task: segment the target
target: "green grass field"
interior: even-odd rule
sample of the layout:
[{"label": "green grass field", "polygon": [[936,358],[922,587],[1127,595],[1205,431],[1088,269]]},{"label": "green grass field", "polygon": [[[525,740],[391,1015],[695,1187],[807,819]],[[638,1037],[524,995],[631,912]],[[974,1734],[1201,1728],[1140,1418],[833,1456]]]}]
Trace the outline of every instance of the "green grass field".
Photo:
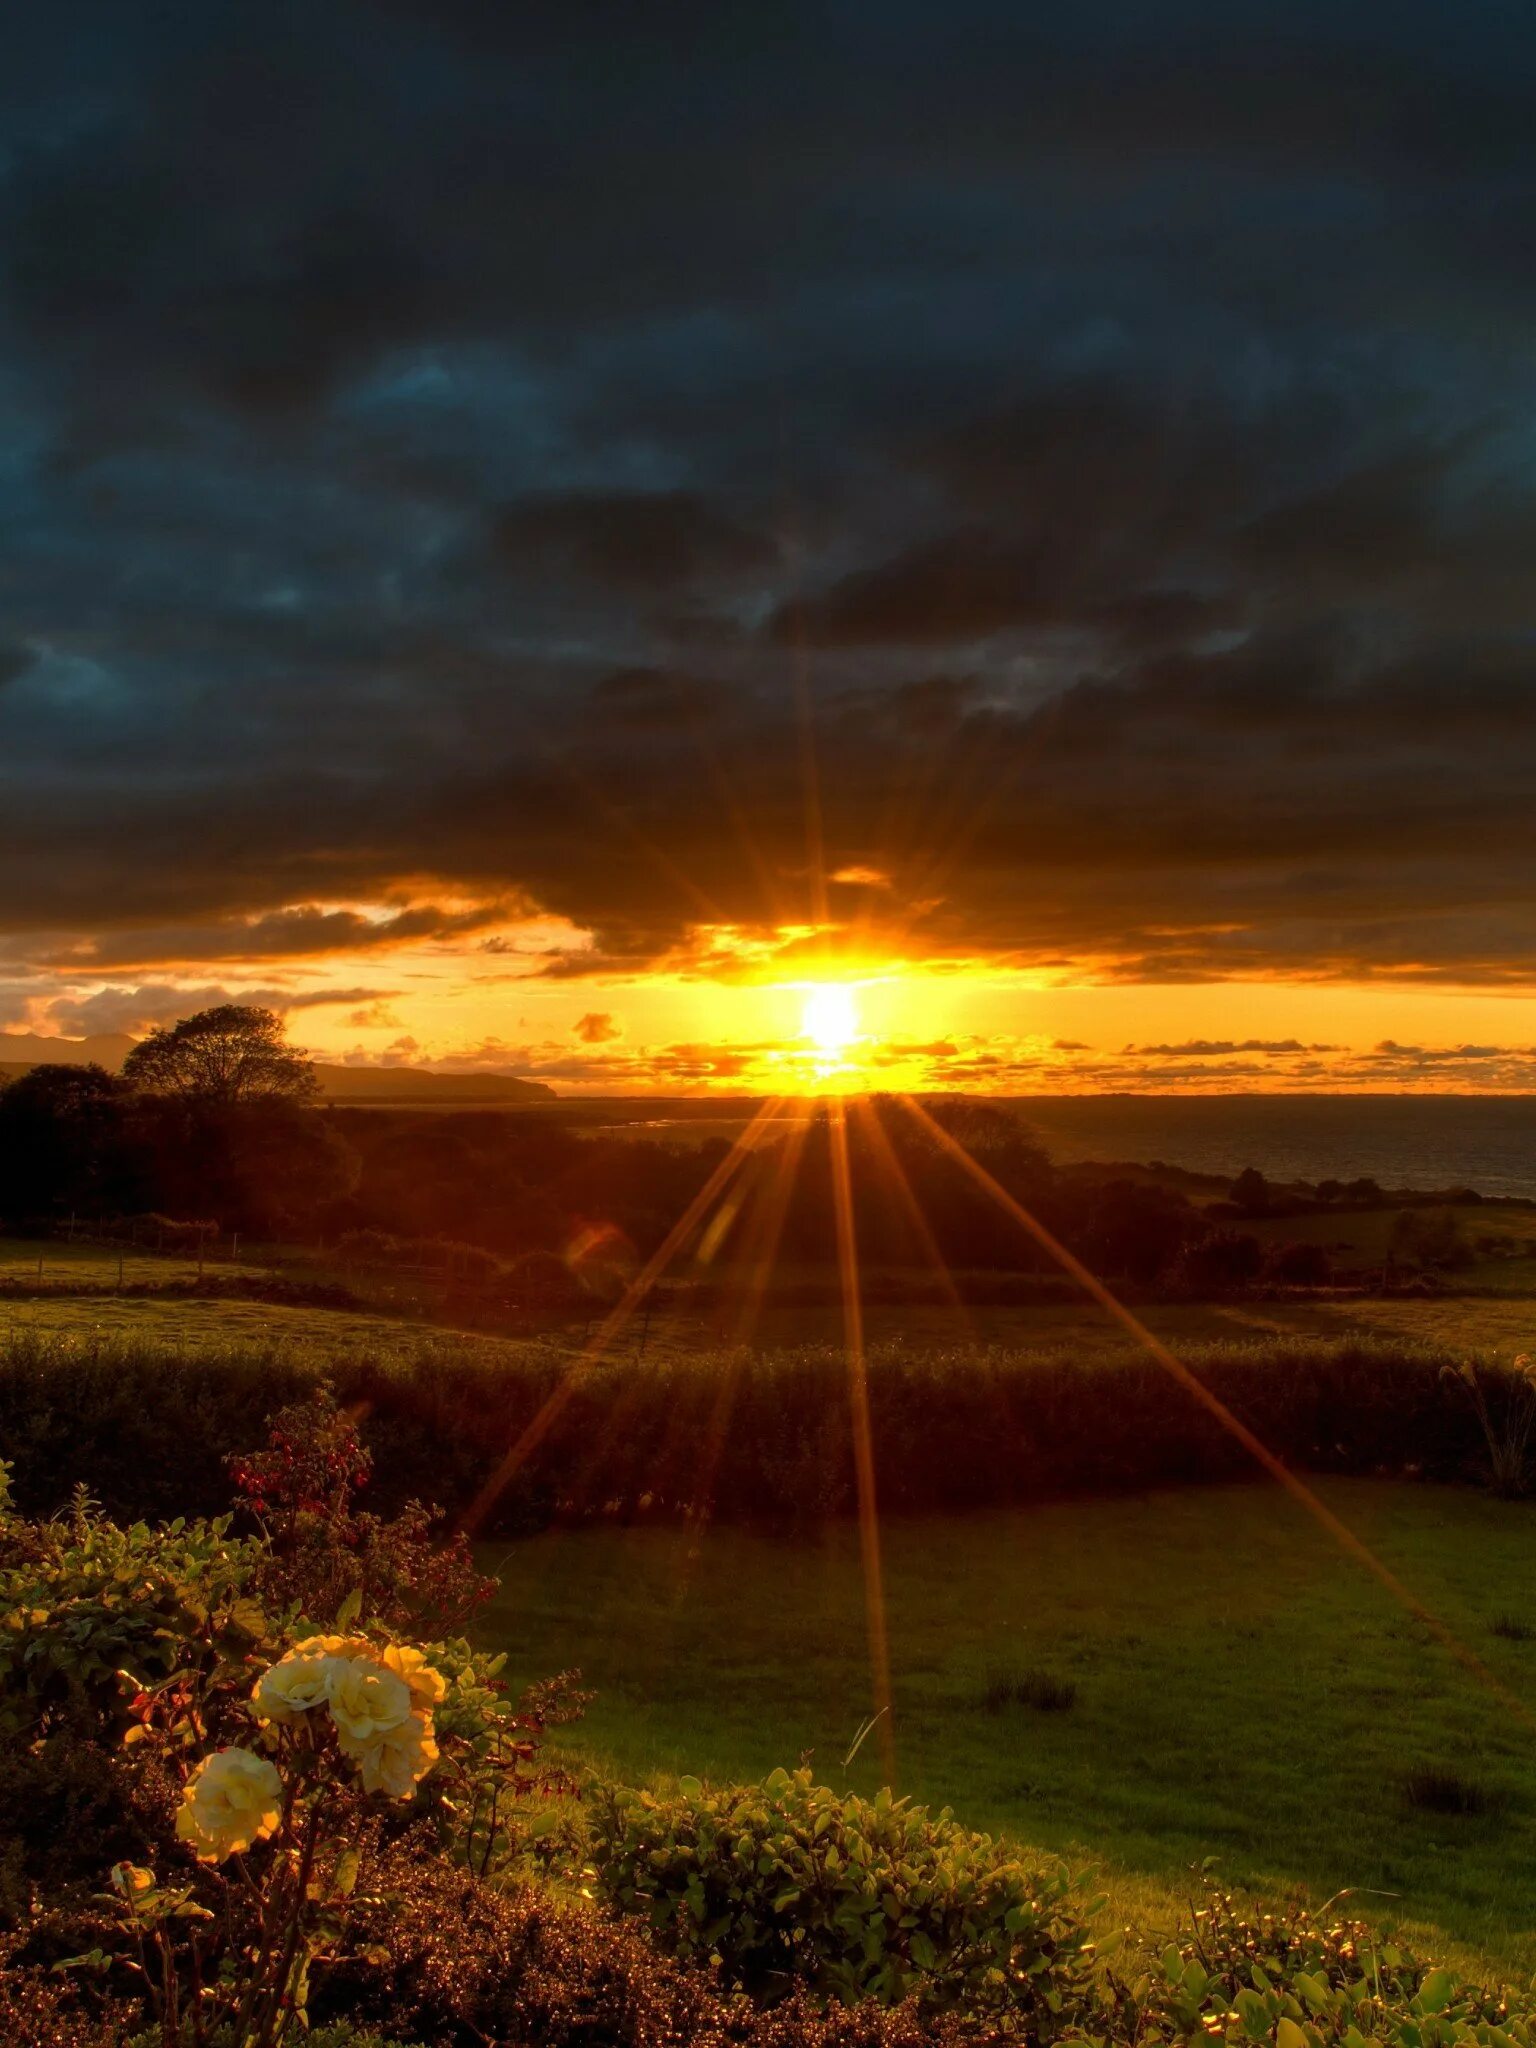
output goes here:
[{"label": "green grass field", "polygon": [[[1536,1970],[1536,1726],[1479,1683],[1285,1498],[1257,1487],[1204,1489],[969,1516],[888,1520],[884,1533],[901,1787],[985,1827],[1104,1871],[1115,1915],[1171,1919],[1208,1855],[1228,1878],[1320,1900],[1349,1885],[1394,1897],[1362,1897],[1361,1909],[1503,1969]],[[600,1696],[575,1738],[584,1753],[628,1775],[755,1776],[807,1753],[832,1783],[870,1702],[857,1534],[841,1523],[817,1540],[775,1540],[736,1528],[587,1530],[486,1548],[504,1583],[485,1629],[527,1677],[579,1663]],[[438,1340],[494,1360],[579,1350],[580,1324],[512,1340],[395,1316],[242,1299],[70,1292],[114,1277],[116,1254],[99,1248],[0,1240],[0,1274],[28,1284],[44,1256],[44,1291],[0,1299],[0,1328],[132,1338],[170,1352],[283,1348],[316,1360],[411,1361]],[[1321,1489],[1332,1506],[1516,1696],[1536,1713],[1536,1507],[1503,1505],[1470,1491],[1338,1480]],[[1143,1313],[1173,1346],[1276,1335],[1375,1336],[1506,1354],[1532,1346],[1536,1301],[1511,1294],[1163,1305]],[[868,1337],[920,1349],[976,1341],[1109,1357],[1128,1341],[1091,1308],[871,1308]],[[1448,1817],[1411,1806],[1404,1781],[1420,1765],[1462,1771],[1488,1794],[1488,1812]],[[1059,1713],[986,1706],[989,1682],[1037,1669],[1077,1685],[1076,1705]],[[838,1339],[836,1309],[770,1309],[760,1342]],[[658,1316],[644,1340],[653,1351],[697,1354],[715,1341],[700,1318]],[[184,1283],[196,1263],[141,1254],[129,1279]],[[871,1741],[847,1775],[867,1790],[879,1771]],[[1492,1634],[1498,1616],[1531,1624],[1531,1642]],[[617,1347],[617,1362],[641,1342],[636,1328]]]},{"label": "green grass field", "polygon": [[[62,1239],[34,1240],[0,1237],[0,1281],[67,1291],[91,1286],[115,1287],[120,1273],[124,1284],[131,1287],[158,1286],[195,1280],[200,1276],[197,1258],[175,1253],[161,1253],[127,1244],[120,1247]],[[264,1268],[243,1262],[209,1259],[204,1273],[229,1277],[260,1277]]]},{"label": "green grass field", "polygon": [[[1475,1679],[1285,1496],[1256,1485],[962,1518],[888,1521],[884,1537],[901,1787],[965,1820],[1102,1868],[1116,1914],[1169,1912],[1199,1884],[1191,1868],[1214,1854],[1224,1877],[1321,1901],[1348,1885],[1396,1895],[1359,1901],[1370,1916],[1427,1929],[1433,1940],[1527,1971],[1536,1961],[1536,1729]],[[527,1676],[578,1663],[600,1696],[577,1735],[582,1751],[627,1775],[758,1776],[807,1752],[832,1783],[871,1700],[856,1533],[840,1526],[819,1542],[776,1541],[722,1528],[558,1534],[484,1552],[504,1581],[484,1630]],[[1536,1709],[1536,1642],[1506,1641],[1489,1630],[1501,1614],[1536,1623],[1536,1511],[1450,1490],[1336,1481],[1321,1489],[1328,1502],[1521,1701]],[[1423,1764],[1465,1772],[1491,1796],[1489,1814],[1447,1817],[1410,1806],[1403,1781]],[[1066,1712],[986,1708],[988,1678],[1029,1667],[1076,1682],[1078,1703]],[[878,1782],[872,1740],[847,1774],[857,1788]]]},{"label": "green grass field", "polygon": [[204,1352],[227,1347],[266,1351],[276,1346],[319,1361],[367,1355],[377,1360],[418,1357],[425,1343],[441,1338],[493,1357],[518,1355],[528,1350],[528,1342],[454,1330],[383,1315],[211,1296],[128,1296],[71,1294],[63,1289],[18,1298],[0,1298],[0,1328],[62,1337],[130,1339],[164,1347],[167,1352]]}]

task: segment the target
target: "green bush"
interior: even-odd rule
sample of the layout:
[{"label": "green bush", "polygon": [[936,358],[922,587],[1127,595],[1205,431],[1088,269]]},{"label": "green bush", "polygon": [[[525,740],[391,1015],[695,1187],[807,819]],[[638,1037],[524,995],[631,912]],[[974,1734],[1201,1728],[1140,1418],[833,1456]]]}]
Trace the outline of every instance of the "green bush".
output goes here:
[{"label": "green bush", "polygon": [[853,2007],[819,2002],[802,1989],[764,2009],[720,1982],[719,1973],[661,1953],[643,1924],[604,1913],[545,1887],[492,1888],[450,1868],[407,1839],[382,1858],[358,1904],[358,1940],[326,1973],[311,2006],[316,2025],[341,2014],[432,2045],[495,2042],[498,2048],[787,2048],[980,2048],[999,2039],[995,2022],[865,2000]]},{"label": "green bush", "polygon": [[1487,2048],[1531,2048],[1536,2042],[1536,2007],[1530,1993],[1512,2003],[1509,1994],[1473,1984],[1380,1937],[1364,1923],[1344,1918],[1321,1921],[1302,1909],[1283,1916],[1244,1912],[1230,1896],[1214,1895],[1184,1937],[1157,1955],[1144,1949],[1134,1955],[1131,1975],[1108,1979],[1103,2011],[1089,2031],[1094,2040],[1151,2048],[1194,2040],[1293,2048],[1452,2048],[1452,2043]]},{"label": "green bush", "polygon": [[873,1803],[814,1784],[809,1771],[780,1771],[757,1786],[709,1787],[685,1778],[672,1797],[612,1788],[597,1803],[592,1850],[606,1896],[626,1912],[646,1916],[656,1937],[680,1958],[719,1959],[726,1979],[760,1996],[805,1985],[849,2004],[867,1996],[892,2005],[914,1995],[925,2005],[1026,2016],[1039,2039],[1060,2033],[1080,2002],[1090,1971],[1090,1945],[1065,1872],[1032,1872],[995,1841],[883,1791]]},{"label": "green bush", "polygon": [[29,1741],[60,1731],[110,1741],[127,1729],[134,1687],[146,1689],[210,1673],[221,1661],[238,1660],[264,1636],[268,1621],[249,1594],[261,1557],[260,1545],[232,1538],[228,1519],[120,1528],[79,1495],[68,1515],[41,1524],[25,1522],[10,1509],[8,1468],[0,1460],[0,1733]]}]

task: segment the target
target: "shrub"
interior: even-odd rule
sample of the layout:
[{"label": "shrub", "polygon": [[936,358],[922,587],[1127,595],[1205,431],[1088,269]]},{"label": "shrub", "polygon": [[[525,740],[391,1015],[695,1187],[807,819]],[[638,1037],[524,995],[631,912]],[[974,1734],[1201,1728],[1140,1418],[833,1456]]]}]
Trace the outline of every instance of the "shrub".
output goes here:
[{"label": "shrub", "polygon": [[374,1462],[351,1417],[338,1410],[328,1390],[320,1389],[307,1401],[283,1409],[268,1422],[268,1447],[227,1461],[241,1503],[260,1521],[268,1540],[259,1575],[260,1595],[280,1606],[296,1603],[307,1615],[331,1614],[355,1592],[363,1614],[409,1632],[428,1623],[437,1633],[459,1632],[495,1590],[495,1581],[478,1574],[464,1536],[433,1540],[443,1512],[410,1500],[391,1521],[359,1509],[354,1498],[370,1479]]},{"label": "shrub", "polygon": [[1263,1249],[1253,1234],[1220,1228],[1187,1249],[1184,1261],[1184,1273],[1188,1284],[1201,1291],[1221,1291],[1250,1285],[1258,1279],[1263,1266]]},{"label": "shrub", "polygon": [[998,1671],[988,1674],[982,1702],[987,1712],[997,1715],[1011,1708],[1023,1707],[1048,1713],[1068,1711],[1077,1704],[1078,1690],[1076,1682],[1037,1668],[1031,1667],[1015,1672]]},{"label": "shrub", "polygon": [[121,2048],[127,2028],[136,2018],[129,2006],[116,2000],[86,2002],[79,1987],[69,1980],[18,1960],[18,1942],[0,1941],[0,2041],[16,2048]]},{"label": "shrub", "polygon": [[789,1992],[797,1984],[851,2003],[867,1995],[893,2005],[914,1994],[923,2005],[1026,2015],[1038,2039],[1061,2032],[1078,2006],[1089,1974],[1090,1948],[1083,1922],[1069,1903],[1072,1884],[1064,1872],[1030,1872],[994,1841],[883,1792],[873,1803],[815,1785],[808,1770],[775,1773],[758,1786],[711,1788],[685,1778],[671,1797],[611,1788],[596,1804],[593,1853],[605,1894],[623,1910],[646,1917],[656,1937],[681,1958],[719,1957],[726,1980],[759,1995]]},{"label": "shrub", "polygon": [[1511,1498],[1524,1494],[1528,1486],[1531,1438],[1536,1429],[1536,1359],[1522,1352],[1496,1380],[1481,1374],[1470,1359],[1445,1371],[1449,1384],[1459,1384],[1465,1391],[1481,1431],[1486,1452],[1489,1483],[1496,1494]]},{"label": "shrub", "polygon": [[492,1889],[432,1858],[419,1843],[405,1837],[380,1858],[358,1903],[356,1939],[326,1973],[311,2004],[317,2024],[335,2012],[435,2043],[496,2042],[499,2048],[765,2048],[955,2048],[998,2039],[996,2027],[902,2006],[819,2007],[798,1991],[764,2011],[720,1984],[717,1974],[661,1953],[642,1927],[543,1888]]},{"label": "shrub", "polygon": [[1490,1788],[1456,1770],[1434,1766],[1421,1766],[1410,1772],[1404,1780],[1404,1795],[1409,1805],[1420,1810],[1448,1816],[1475,1817],[1498,1813],[1508,1805],[1508,1794],[1501,1788]]},{"label": "shrub", "polygon": [[232,1660],[237,1662],[265,1635],[266,1617],[248,1596],[261,1551],[229,1536],[229,1520],[117,1527],[80,1494],[68,1515],[40,1524],[25,1523],[9,1508],[8,1469],[0,1465],[0,1731],[30,1741],[60,1730],[111,1744],[129,1725],[134,1689],[179,1692],[199,1685]]},{"label": "shrub", "polygon": [[1111,1980],[1102,2023],[1091,2031],[1101,2038],[1151,2048],[1194,2040],[1274,2044],[1274,2048],[1361,2048],[1365,2043],[1391,2044],[1391,2048],[1473,2048],[1499,2042],[1506,2048],[1530,2048],[1536,2036],[1529,1998],[1513,2013],[1508,1998],[1429,1964],[1358,1921],[1342,1918],[1321,1921],[1300,1908],[1285,1915],[1243,1911],[1231,1896],[1213,1895],[1182,1939],[1158,1953],[1142,1944]]},{"label": "shrub", "polygon": [[1405,1209],[1395,1217],[1389,1236],[1389,1255],[1391,1259],[1419,1269],[1449,1270],[1464,1267],[1472,1263],[1473,1255],[1467,1243],[1461,1220],[1452,1209]]},{"label": "shrub", "polygon": [[1271,1277],[1281,1285],[1303,1287],[1319,1287],[1327,1284],[1331,1276],[1331,1263],[1327,1251],[1321,1244],[1296,1240],[1277,1248],[1271,1258],[1269,1269]]}]

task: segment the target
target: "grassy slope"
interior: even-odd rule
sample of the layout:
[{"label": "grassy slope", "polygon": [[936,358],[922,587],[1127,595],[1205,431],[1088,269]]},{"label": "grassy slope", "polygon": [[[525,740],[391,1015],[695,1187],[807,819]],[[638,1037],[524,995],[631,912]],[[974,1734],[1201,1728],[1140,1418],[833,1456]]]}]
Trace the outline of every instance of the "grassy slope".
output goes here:
[{"label": "grassy slope", "polygon": [[[1449,1347],[1503,1353],[1536,1348],[1536,1302],[1524,1298],[1444,1297],[1155,1306],[1137,1310],[1150,1327],[1175,1345],[1293,1333],[1332,1337],[1372,1334]],[[72,1295],[61,1290],[0,1300],[0,1324],[61,1332],[106,1330],[153,1337],[175,1346],[283,1337],[322,1348],[376,1342],[391,1350],[413,1347],[441,1325],[376,1314],[292,1307],[253,1301]],[[933,1308],[871,1310],[866,1320],[871,1345],[901,1338],[914,1347],[954,1345],[970,1333],[985,1342],[1052,1349],[1080,1343],[1097,1349],[1126,1348],[1130,1342],[1089,1307],[977,1308],[961,1323],[953,1310]],[[759,1341],[775,1345],[840,1341],[840,1314],[836,1311],[798,1310],[765,1314]],[[648,1334],[649,1349],[696,1351],[717,1341],[696,1319],[674,1330],[659,1317]],[[580,1324],[550,1333],[558,1348],[579,1350],[582,1332]],[[526,1341],[464,1332],[465,1342],[522,1349]],[[614,1349],[626,1357],[640,1341],[637,1323]]]},{"label": "grassy slope", "polygon": [[[120,1270],[126,1286],[152,1286],[191,1281],[199,1277],[198,1259],[174,1253],[159,1253],[131,1245],[119,1247],[62,1239],[34,1240],[0,1237],[0,1280],[38,1286],[41,1264],[41,1286],[62,1290],[92,1286],[115,1286]],[[209,1260],[204,1271],[211,1276],[260,1278],[264,1269],[258,1265],[222,1260]]]},{"label": "grassy slope", "polygon": [[[1258,1490],[1225,1490],[887,1528],[904,1784],[926,1798],[951,1801],[965,1820],[1109,1864],[1116,1909],[1146,1915],[1182,1893],[1189,1866],[1216,1852],[1226,1873],[1326,1896],[1346,1882],[1400,1892],[1402,1905],[1365,1901],[1378,1916],[1397,1911],[1503,1963],[1536,1966],[1536,1895],[1536,1742],[1283,1503]],[[626,1769],[758,1773],[809,1748],[830,1777],[867,1706],[860,1585],[850,1530],[833,1531],[822,1546],[780,1544],[717,1528],[692,1557],[686,1533],[658,1530],[550,1537],[517,1547],[492,1626],[530,1673],[579,1660],[602,1692],[583,1739]],[[1536,1519],[1467,1494],[1339,1482],[1326,1492],[1413,1587],[1522,1694],[1536,1702],[1536,1647],[1489,1638],[1492,1614],[1535,1611]],[[0,1323],[81,1334],[100,1328],[171,1347],[284,1343],[320,1355],[408,1356],[432,1333],[417,1321],[256,1302],[68,1296],[0,1301]],[[1171,1306],[1146,1315],[1174,1343],[1290,1332],[1378,1334],[1507,1352],[1530,1344],[1535,1303],[1450,1298]],[[1462,1765],[1515,1796],[1500,1818],[1445,1821],[1406,1810],[1399,1787],[1404,1770],[1424,1761]],[[987,1715],[978,1704],[989,1670],[1012,1663],[1043,1665],[1077,1679],[1082,1699],[1069,1715]],[[1103,1321],[1087,1309],[973,1310],[975,1333],[993,1342],[1106,1347]],[[870,1335],[952,1344],[961,1333],[950,1311],[874,1310]],[[768,1342],[836,1335],[836,1315],[807,1309],[768,1318]],[[115,1255],[48,1246],[46,1273],[67,1262],[79,1282],[100,1282]],[[651,1332],[654,1348],[695,1350],[707,1335],[696,1322]],[[23,1279],[39,1248],[0,1240],[0,1267]],[[186,1279],[191,1262],[142,1257],[140,1278]],[[496,1356],[526,1345],[438,1331]],[[855,1783],[873,1780],[869,1752],[853,1767]]]},{"label": "grassy slope", "polygon": [[[1347,1884],[1398,1893],[1363,1905],[1525,1970],[1536,1959],[1536,1734],[1488,1693],[1286,1499],[1256,1486],[886,1526],[885,1541],[902,1787],[983,1825],[1106,1867],[1116,1911],[1147,1913],[1185,1893],[1190,1866],[1215,1853],[1225,1876],[1325,1898]],[[778,1542],[717,1527],[695,1544],[686,1531],[636,1530],[546,1536],[505,1551],[504,1586],[486,1627],[528,1675],[578,1662],[601,1694],[581,1732],[582,1744],[626,1773],[757,1775],[808,1750],[831,1781],[870,1700],[855,1536],[843,1527],[818,1544]],[[1342,1481],[1323,1488],[1330,1503],[1519,1696],[1536,1704],[1536,1646],[1490,1636],[1491,1618],[1512,1611],[1536,1623],[1536,1514],[1466,1493]],[[1401,1791],[1404,1773],[1422,1762],[1460,1768],[1512,1800],[1498,1817],[1448,1819],[1412,1810]],[[1080,1701],[1069,1713],[986,1712],[981,1700],[990,1671],[1031,1664],[1076,1679]],[[877,1776],[870,1743],[849,1774],[864,1788]]]}]

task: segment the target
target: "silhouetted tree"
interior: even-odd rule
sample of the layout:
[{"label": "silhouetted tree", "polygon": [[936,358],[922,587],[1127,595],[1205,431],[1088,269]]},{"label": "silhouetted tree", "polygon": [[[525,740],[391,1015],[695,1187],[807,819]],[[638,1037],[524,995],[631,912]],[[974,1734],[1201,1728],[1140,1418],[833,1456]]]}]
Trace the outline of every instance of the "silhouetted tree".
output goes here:
[{"label": "silhouetted tree", "polygon": [[1258,1278],[1263,1264],[1263,1248],[1252,1234],[1219,1229],[1189,1247],[1185,1255],[1184,1270],[1189,1281],[1197,1287],[1219,1290],[1249,1285]]},{"label": "silhouetted tree", "polygon": [[1202,1227],[1199,1212],[1178,1192],[1147,1183],[1116,1179],[1093,1188],[1084,1215],[1070,1234],[1082,1259],[1100,1275],[1125,1277],[1141,1284],[1150,1284],[1175,1263],[1184,1246]]},{"label": "silhouetted tree", "polygon": [[156,1204],[174,1216],[214,1218],[222,1227],[273,1239],[308,1234],[357,1187],[360,1166],[357,1154],[325,1116],[296,1102],[272,1098],[228,1104],[203,1104],[190,1111],[177,1101],[153,1103],[148,1121],[156,1134]]},{"label": "silhouetted tree", "polygon": [[1267,1213],[1271,1204],[1271,1192],[1265,1176],[1255,1167],[1247,1167],[1238,1175],[1230,1191],[1230,1201],[1247,1215],[1261,1215]]},{"label": "silhouetted tree", "polygon": [[1331,1263],[1327,1250],[1319,1243],[1295,1240],[1280,1247],[1273,1254],[1269,1270],[1273,1278],[1283,1286],[1316,1287],[1326,1285],[1331,1277]]},{"label": "silhouetted tree", "polygon": [[128,1111],[131,1092],[123,1081],[98,1065],[40,1064],[0,1089],[0,1214],[8,1220],[59,1217],[74,1211],[91,1215],[133,1203],[129,1182],[134,1178]]},{"label": "silhouetted tree", "polygon": [[1473,1256],[1464,1236],[1460,1220],[1451,1209],[1403,1210],[1395,1217],[1389,1237],[1388,1251],[1390,1259],[1425,1269],[1451,1269],[1471,1264]]},{"label": "silhouetted tree", "polygon": [[130,1051],[124,1061],[123,1076],[132,1086],[150,1094],[170,1096],[198,1106],[225,1106],[262,1100],[309,1101],[319,1092],[314,1070],[305,1055],[285,1044],[283,1020],[272,1010],[228,1003],[195,1014],[166,1029],[157,1030]]}]

